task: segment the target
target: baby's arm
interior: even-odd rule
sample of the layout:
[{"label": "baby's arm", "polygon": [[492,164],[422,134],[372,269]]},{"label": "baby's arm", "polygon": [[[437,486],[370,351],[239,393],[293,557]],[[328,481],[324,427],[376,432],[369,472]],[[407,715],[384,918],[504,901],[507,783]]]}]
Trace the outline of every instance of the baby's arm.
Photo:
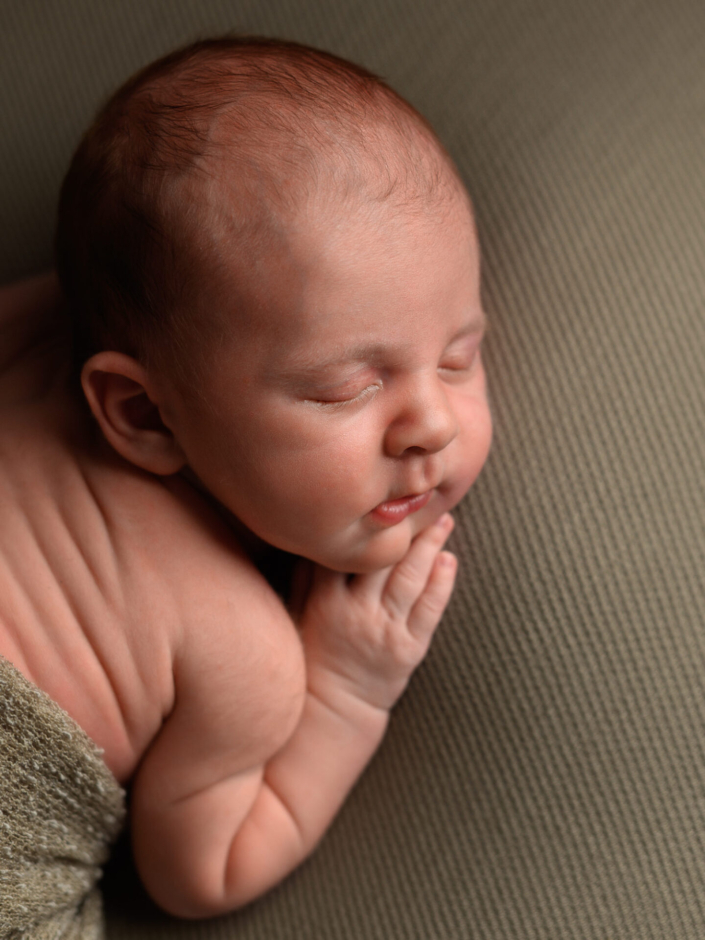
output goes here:
[{"label": "baby's arm", "polygon": [[[265,726],[238,739],[242,721],[234,711],[230,739],[208,731],[208,716],[197,714],[204,702],[175,709],[173,730],[166,725],[137,779],[133,796],[133,840],[138,869],[155,900],[174,915],[200,917],[226,912],[250,901],[278,882],[308,855],[319,840],[382,739],[391,708],[424,655],[450,595],[455,575],[455,558],[441,549],[453,525],[448,516],[416,537],[406,557],[394,568],[352,577],[318,568],[299,624],[306,665],[306,693],[302,712],[294,705],[296,728],[281,729],[288,739],[273,756],[258,754],[258,739],[271,740],[272,729]],[[203,675],[204,689],[217,687],[223,677]],[[222,729],[228,727],[214,713],[210,718]],[[207,754],[199,744],[210,737]],[[178,762],[189,761],[186,774]],[[230,699],[237,697],[237,690],[230,688]]]}]

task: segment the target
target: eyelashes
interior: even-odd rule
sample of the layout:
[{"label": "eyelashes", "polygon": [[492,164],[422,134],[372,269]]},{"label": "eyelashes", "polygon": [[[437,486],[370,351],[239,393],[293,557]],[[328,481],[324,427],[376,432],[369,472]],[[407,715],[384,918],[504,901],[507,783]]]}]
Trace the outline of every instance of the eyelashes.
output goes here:
[{"label": "eyelashes", "polygon": [[343,408],[352,404],[361,403],[373,397],[382,387],[382,382],[378,381],[369,385],[356,395],[349,398],[332,400],[318,399],[304,399],[306,403],[328,410],[338,410]]},{"label": "eyelashes", "polygon": [[[383,387],[383,383],[381,379],[368,385],[358,393],[346,398],[329,399],[319,398],[309,398],[303,399],[304,403],[324,411],[331,412],[339,411],[349,407],[363,404],[374,397]],[[472,376],[479,361],[479,350],[477,350],[469,362],[465,360],[460,360],[452,364],[438,367],[438,371],[445,381],[454,384],[468,379]]]}]

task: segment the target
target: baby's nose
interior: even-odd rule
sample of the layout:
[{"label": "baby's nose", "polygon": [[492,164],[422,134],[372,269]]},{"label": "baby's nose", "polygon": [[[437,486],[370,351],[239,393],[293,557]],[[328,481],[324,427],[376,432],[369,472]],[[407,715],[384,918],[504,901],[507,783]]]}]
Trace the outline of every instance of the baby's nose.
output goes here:
[{"label": "baby's nose", "polygon": [[385,447],[390,456],[400,456],[408,451],[434,453],[443,449],[457,436],[459,429],[458,419],[441,380],[435,377],[418,383],[402,401],[399,410],[387,428],[385,439]]}]

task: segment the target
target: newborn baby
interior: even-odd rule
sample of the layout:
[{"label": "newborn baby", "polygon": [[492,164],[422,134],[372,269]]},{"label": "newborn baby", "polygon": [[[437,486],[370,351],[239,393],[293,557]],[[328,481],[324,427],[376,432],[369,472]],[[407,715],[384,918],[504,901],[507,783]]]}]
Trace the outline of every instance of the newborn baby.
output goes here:
[{"label": "newborn baby", "polygon": [[[148,892],[166,911],[189,918],[217,914],[242,905],[274,885],[311,852],[384,736],[390,711],[425,653],[453,588],[456,559],[442,547],[453,526],[449,513],[478,476],[490,447],[491,425],[480,353],[485,319],[480,301],[478,248],[469,199],[451,160],[423,118],[381,81],[351,63],[295,44],[251,39],[201,42],[148,67],[107,103],[79,148],[62,190],[57,240],[58,272],[74,318],[74,370],[64,369],[60,346],[36,347],[34,367],[2,376],[0,503],[0,653],[65,709],[104,751],[104,760],[121,782],[132,781],[131,820],[135,861]],[[259,571],[262,554],[271,546],[302,558],[287,605]]]}]

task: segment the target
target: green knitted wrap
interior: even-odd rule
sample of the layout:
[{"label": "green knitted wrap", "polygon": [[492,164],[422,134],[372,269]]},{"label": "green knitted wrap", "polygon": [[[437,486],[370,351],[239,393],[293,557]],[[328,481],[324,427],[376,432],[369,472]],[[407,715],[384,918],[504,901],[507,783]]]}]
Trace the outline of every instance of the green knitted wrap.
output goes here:
[{"label": "green knitted wrap", "polygon": [[124,793],[102,759],[99,750],[69,715],[15,669],[6,659],[0,657],[0,939],[5,940],[100,940],[105,935],[100,894],[96,886],[111,843],[119,833],[124,817]]}]

